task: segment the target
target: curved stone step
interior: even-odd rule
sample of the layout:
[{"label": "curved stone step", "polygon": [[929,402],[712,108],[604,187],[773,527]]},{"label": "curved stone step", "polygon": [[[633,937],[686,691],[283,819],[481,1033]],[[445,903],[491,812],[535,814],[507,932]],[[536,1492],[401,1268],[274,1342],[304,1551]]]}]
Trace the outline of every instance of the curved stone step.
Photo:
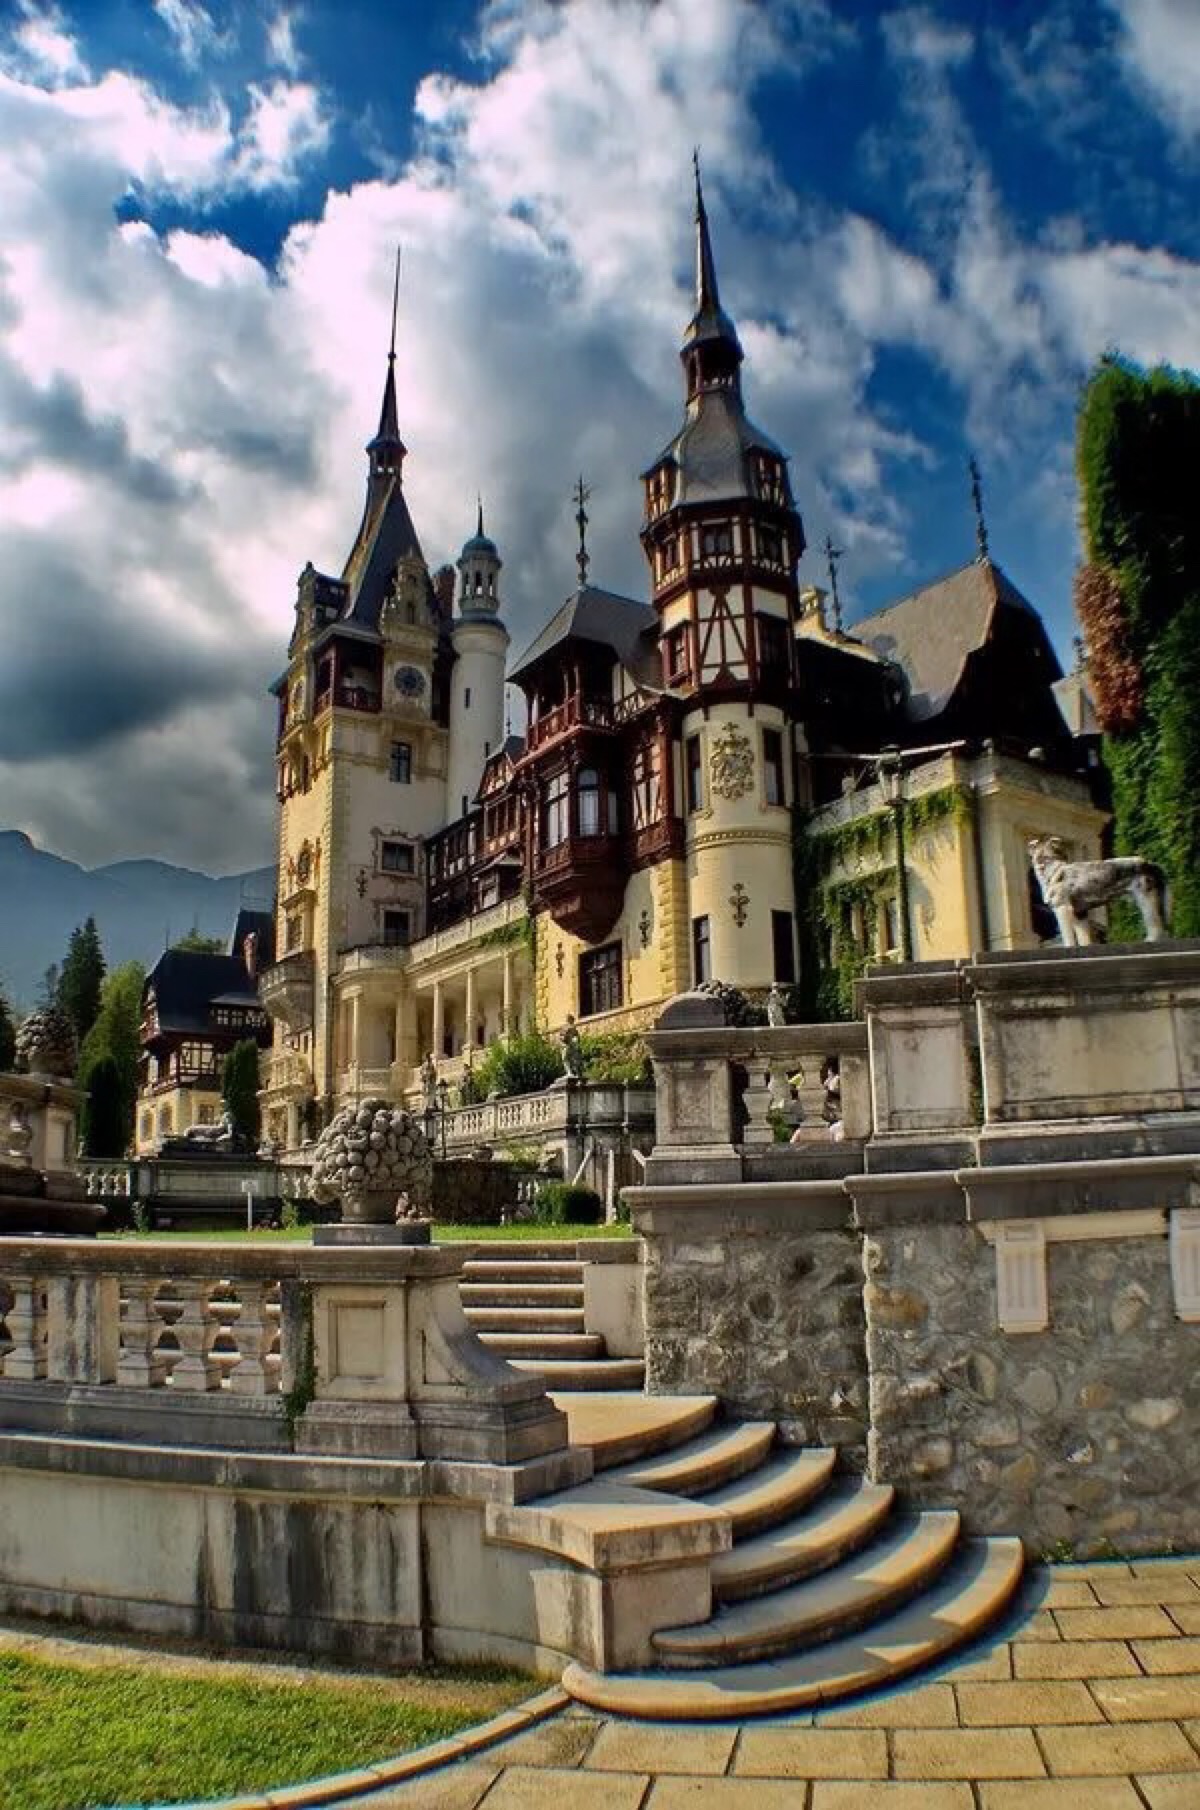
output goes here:
[{"label": "curved stone step", "polygon": [[581,1261],[533,1260],[523,1262],[480,1260],[469,1260],[462,1265],[461,1280],[468,1283],[520,1283],[527,1285],[534,1283],[574,1283],[581,1286],[584,1266]]},{"label": "curved stone step", "polygon": [[605,1675],[573,1662],[562,1675],[562,1687],[578,1700],[606,1712],[656,1720],[737,1719],[748,1715],[780,1713],[887,1686],[919,1668],[932,1664],[979,1634],[1004,1609],[1020,1581],[1024,1559],[1019,1539],[994,1538],[964,1543],[957,1558],[931,1588],[881,1622],[820,1647],[772,1661],[688,1673],[653,1671]]},{"label": "curved stone step", "polygon": [[586,1330],[583,1308],[552,1306],[500,1306],[480,1307],[470,1306],[463,1309],[468,1323],[476,1332],[582,1332]]},{"label": "curved stone step", "polygon": [[644,1365],[641,1359],[584,1358],[578,1360],[552,1359],[511,1358],[506,1360],[518,1371],[539,1373],[548,1391],[595,1391],[607,1388],[620,1391],[640,1388],[644,1379]]},{"label": "curved stone step", "polygon": [[551,1397],[555,1407],[567,1415],[569,1444],[589,1447],[596,1472],[681,1446],[707,1429],[713,1421],[718,1405],[715,1395],[656,1397],[612,1390],[599,1392],[575,1392]]},{"label": "curved stone step", "polygon": [[639,1461],[625,1467],[619,1473],[621,1480],[637,1487],[680,1494],[712,1490],[755,1469],[764,1462],[774,1440],[776,1429],[774,1421],[737,1423],[721,1427],[689,1442],[685,1448],[672,1454]]},{"label": "curved stone step", "polygon": [[605,1341],[600,1335],[551,1331],[514,1332],[483,1331],[478,1334],[480,1341],[503,1357],[555,1360],[596,1360],[605,1357]]},{"label": "curved stone step", "polygon": [[837,1454],[833,1448],[782,1449],[755,1470],[703,1496],[704,1506],[720,1508],[731,1516],[735,1541],[749,1537],[791,1517],[826,1487],[835,1469]]},{"label": "curved stone step", "polygon": [[960,1519],[956,1511],[934,1511],[900,1523],[871,1547],[825,1573],[790,1586],[722,1608],[708,1623],[660,1631],[653,1636],[653,1645],[665,1666],[689,1668],[744,1663],[823,1642],[852,1626],[865,1624],[930,1584],[951,1557],[958,1539]]},{"label": "curved stone step", "polygon": [[806,1512],[770,1531],[738,1543],[730,1553],[720,1555],[713,1564],[713,1594],[718,1602],[732,1602],[773,1590],[831,1567],[873,1537],[889,1514],[895,1493],[891,1485],[876,1485],[857,1478],[846,1486],[836,1485],[820,1497]]},{"label": "curved stone step", "polygon": [[559,1306],[583,1309],[583,1285],[557,1284],[460,1284],[460,1296],[464,1307],[550,1307]]}]

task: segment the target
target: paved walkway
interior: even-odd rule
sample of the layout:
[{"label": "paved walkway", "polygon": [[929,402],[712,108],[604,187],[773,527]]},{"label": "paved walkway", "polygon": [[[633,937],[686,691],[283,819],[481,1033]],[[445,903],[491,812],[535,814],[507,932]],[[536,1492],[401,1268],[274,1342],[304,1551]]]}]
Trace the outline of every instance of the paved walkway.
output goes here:
[{"label": "paved walkway", "polygon": [[961,1662],[911,1686],[850,1707],[740,1724],[650,1724],[569,1708],[523,1735],[399,1787],[351,1800],[358,1810],[679,1810],[1200,1810],[1200,1556],[1185,1559],[1054,1567],[1024,1617]]}]

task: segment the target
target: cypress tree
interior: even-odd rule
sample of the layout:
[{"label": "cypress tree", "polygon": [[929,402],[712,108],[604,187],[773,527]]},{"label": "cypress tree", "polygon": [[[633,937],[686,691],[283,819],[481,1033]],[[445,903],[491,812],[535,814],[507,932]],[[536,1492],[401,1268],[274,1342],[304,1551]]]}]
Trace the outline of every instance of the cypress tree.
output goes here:
[{"label": "cypress tree", "polygon": [[82,1086],[89,1087],[92,1070],[102,1061],[110,1060],[115,1064],[120,1084],[122,1134],[117,1155],[122,1155],[133,1139],[141,1048],[140,1041],[141,1006],[145,975],[140,963],[130,962],[120,966],[104,979],[99,1013],[81,1051],[79,1078]]},{"label": "cypress tree", "polygon": [[0,990],[0,1073],[10,1072],[13,1068],[15,1056],[16,1029],[10,1005],[4,993]]},{"label": "cypress tree", "polygon": [[224,1059],[222,1070],[222,1099],[238,1134],[249,1141],[257,1141],[260,1128],[258,1046],[251,1038],[238,1042]]},{"label": "cypress tree", "polygon": [[120,1068],[112,1056],[104,1056],[94,1063],[88,1075],[83,1129],[84,1147],[87,1155],[99,1158],[118,1158],[124,1155],[128,1141],[125,1090]]}]

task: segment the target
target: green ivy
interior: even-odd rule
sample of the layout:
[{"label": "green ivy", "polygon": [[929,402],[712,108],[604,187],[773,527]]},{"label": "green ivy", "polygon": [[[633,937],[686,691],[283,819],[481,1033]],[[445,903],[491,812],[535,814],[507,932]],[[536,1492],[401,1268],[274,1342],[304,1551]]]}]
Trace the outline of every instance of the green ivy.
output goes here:
[{"label": "green ivy", "polygon": [[293,1443],[297,1423],[316,1396],[316,1369],[312,1287],[307,1284],[298,1284],[292,1328],[298,1339],[299,1347],[292,1388],[280,1396],[281,1410]]},{"label": "green ivy", "polygon": [[532,916],[527,915],[510,923],[485,932],[478,940],[476,947],[481,948],[525,947],[532,955],[534,939],[534,928]]}]

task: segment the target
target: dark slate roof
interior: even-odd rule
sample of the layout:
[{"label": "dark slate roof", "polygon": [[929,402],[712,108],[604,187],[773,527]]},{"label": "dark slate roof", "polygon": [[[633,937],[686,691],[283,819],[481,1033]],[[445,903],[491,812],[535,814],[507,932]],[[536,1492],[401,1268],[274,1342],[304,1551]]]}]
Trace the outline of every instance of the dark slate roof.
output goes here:
[{"label": "dark slate roof", "polygon": [[[377,629],[382,605],[387,595],[396,565],[403,558],[413,554],[424,563],[424,558],[399,477],[393,475],[379,494],[369,493],[363,520],[342,576],[349,587],[351,597],[343,619],[369,629]],[[436,620],[436,604],[429,586],[428,604],[431,620]]]},{"label": "dark slate roof", "polygon": [[661,683],[657,650],[658,616],[651,606],[586,584],[570,595],[509,672],[512,679],[533,668],[545,656],[571,639],[605,646],[635,678],[648,683]]},{"label": "dark slate roof", "polygon": [[988,644],[999,609],[1014,609],[1031,619],[1044,639],[1044,629],[1037,611],[992,561],[974,561],[878,612],[854,623],[852,632],[882,658],[900,665],[910,686],[906,712],[912,721],[926,721],[940,715],[950,702],[961,681],[969,658]]},{"label": "dark slate roof", "polygon": [[211,1028],[210,1009],[215,1002],[246,1007],[259,1007],[257,990],[240,957],[183,950],[167,950],[147,975],[146,987],[154,991],[160,1029],[165,1032],[203,1031]]},{"label": "dark slate roof", "polygon": [[678,468],[674,501],[683,505],[757,495],[750,455],[754,450],[767,451],[786,464],[786,454],[772,438],[748,419],[737,387],[704,389],[689,404],[683,426],[643,476],[668,460]]}]

